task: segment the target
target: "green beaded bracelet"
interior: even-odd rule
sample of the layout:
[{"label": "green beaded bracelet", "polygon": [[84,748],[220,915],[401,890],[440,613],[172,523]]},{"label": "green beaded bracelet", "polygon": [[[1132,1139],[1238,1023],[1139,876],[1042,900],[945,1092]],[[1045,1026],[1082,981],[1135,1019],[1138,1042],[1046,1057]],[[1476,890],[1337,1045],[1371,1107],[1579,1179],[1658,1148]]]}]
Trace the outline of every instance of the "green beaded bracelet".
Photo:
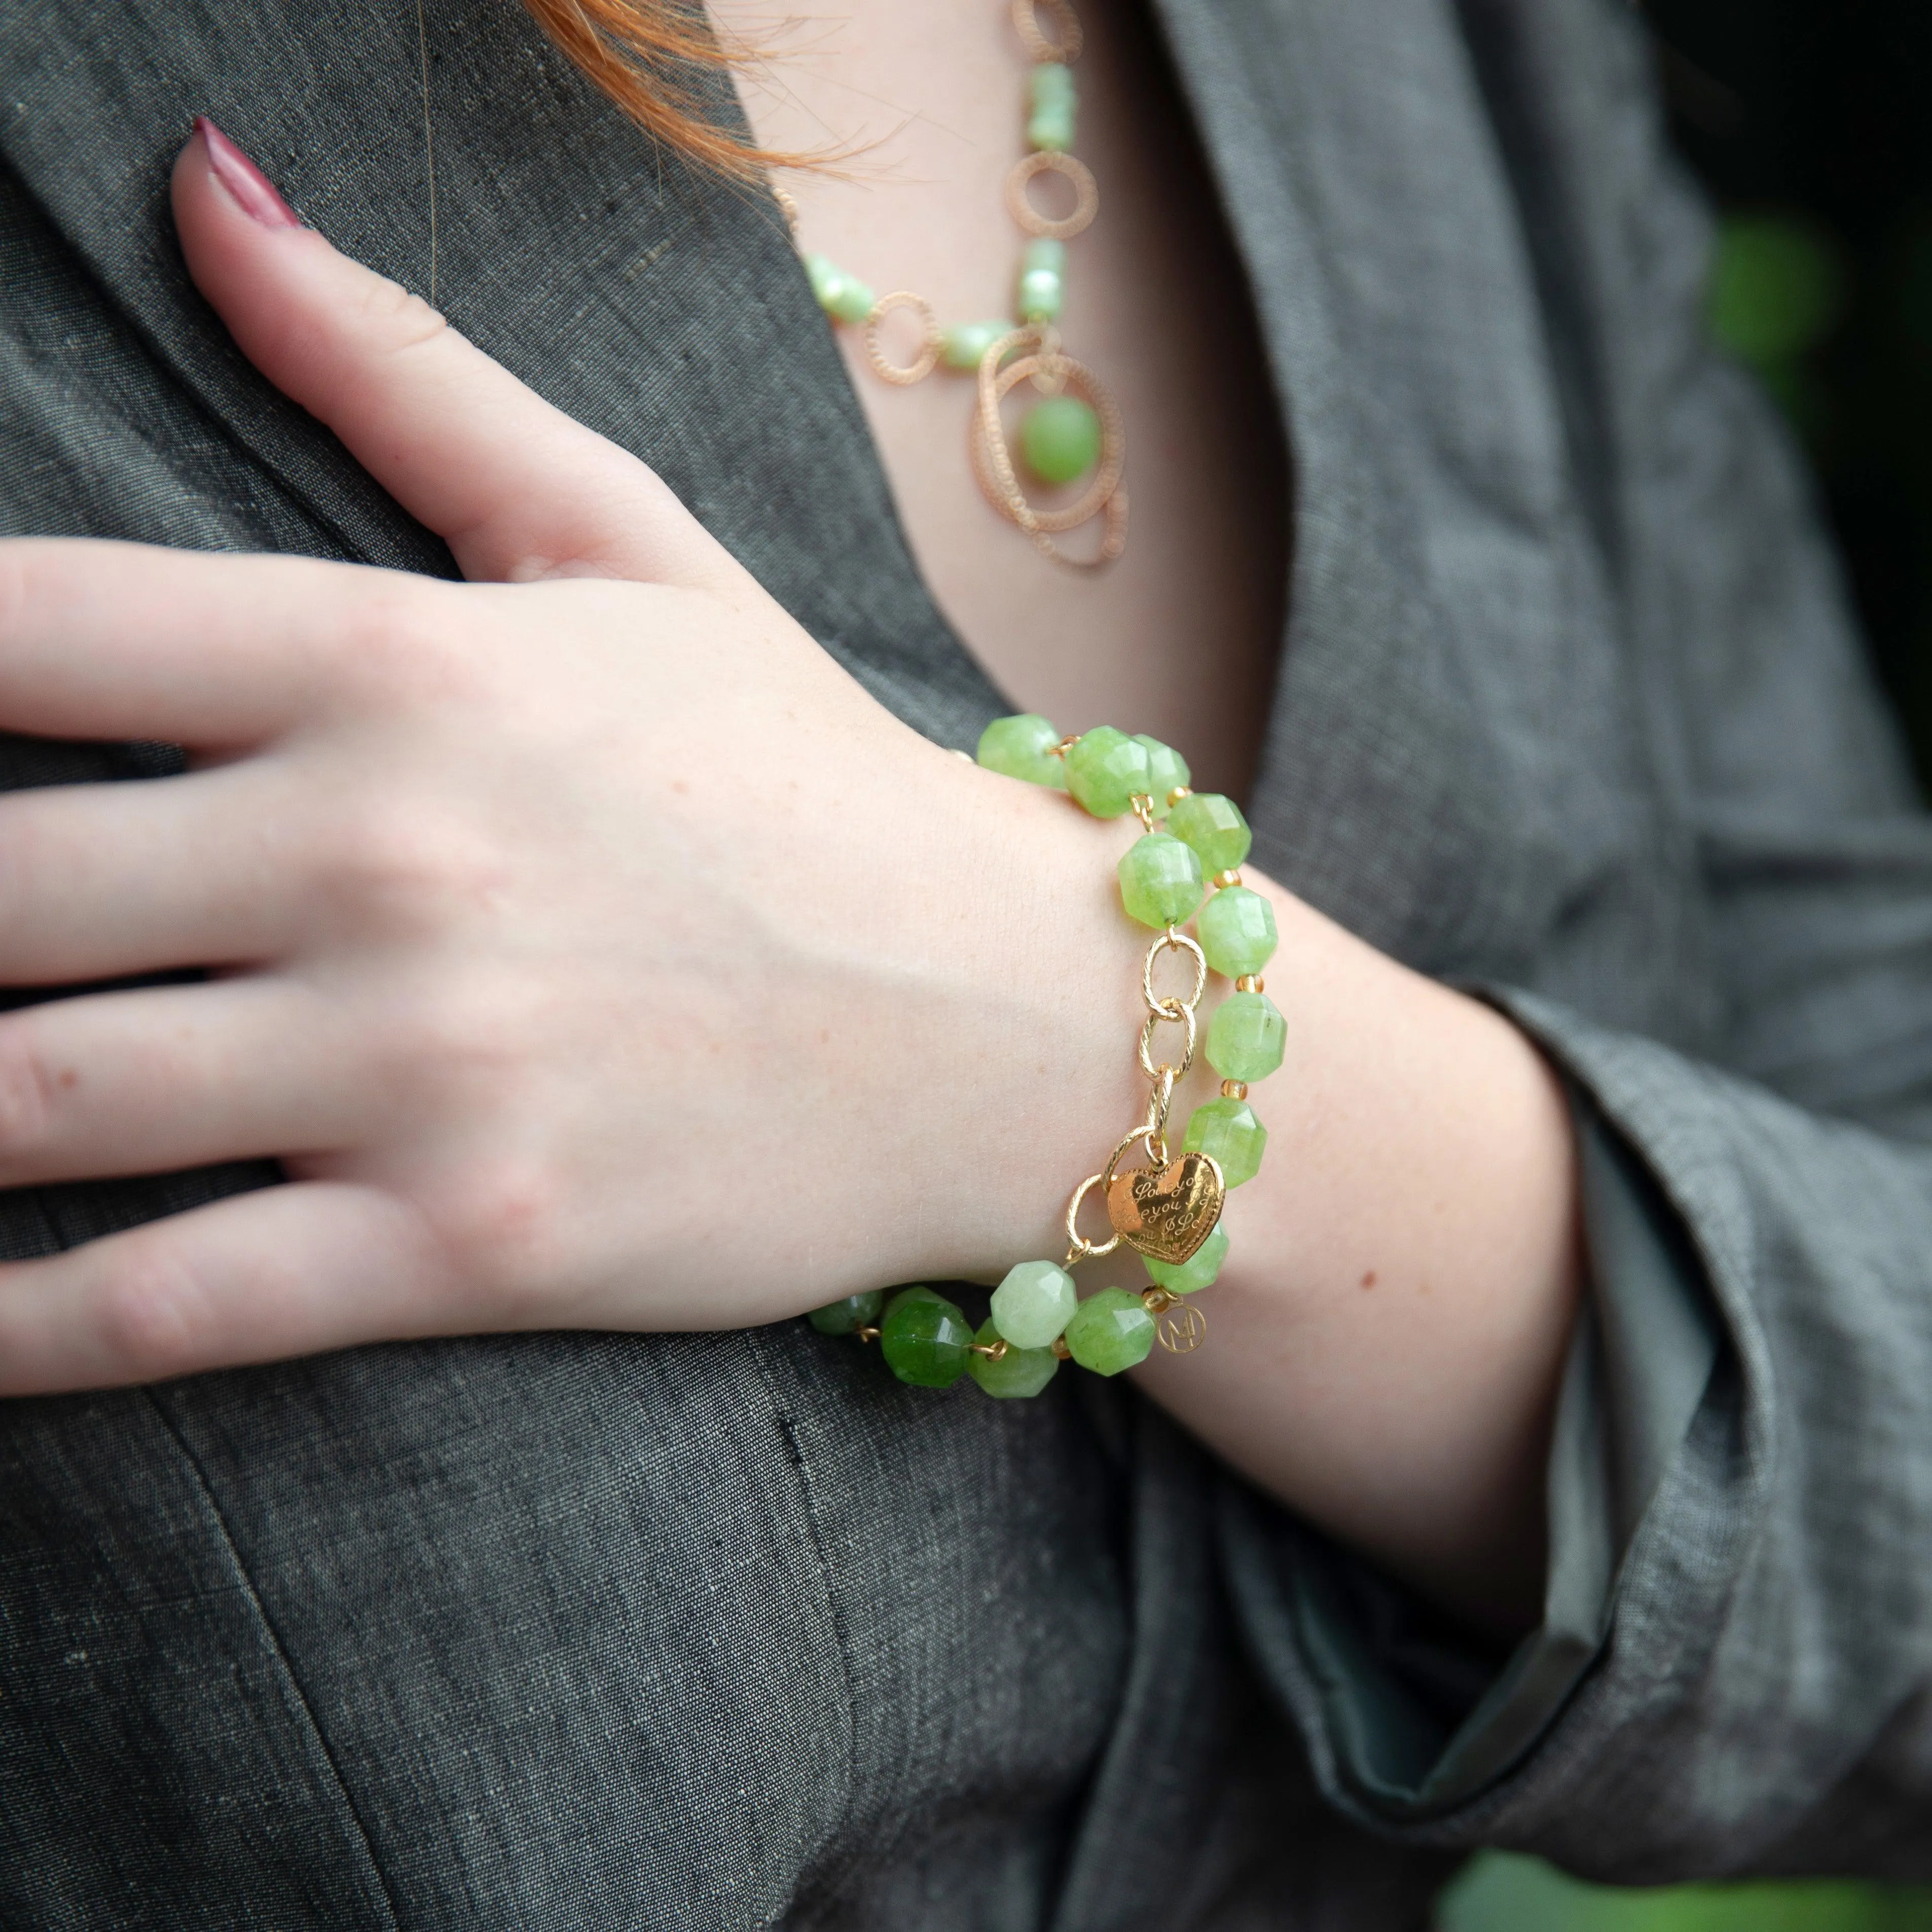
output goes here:
[{"label": "green beaded bracelet", "polygon": [[[1030,714],[995,720],[981,736],[976,762],[994,772],[1064,792],[1093,816],[1110,820],[1133,812],[1142,831],[1117,868],[1123,905],[1130,917],[1156,932],[1144,960],[1141,984],[1147,1012],[1136,1053],[1150,1085],[1148,1115],[1118,1142],[1104,1166],[1075,1188],[1064,1217],[1070,1244],[1062,1260],[1019,1262],[992,1292],[989,1317],[976,1332],[956,1304],[925,1285],[855,1295],[814,1311],[808,1319],[820,1333],[878,1342],[892,1372],[908,1384],[944,1388],[967,1375],[994,1398],[1030,1396],[1042,1390],[1065,1359],[1108,1376],[1144,1361],[1156,1341],[1174,1354],[1192,1353],[1205,1337],[1206,1318],[1190,1298],[1216,1280],[1229,1246],[1220,1221],[1226,1191],[1258,1173],[1268,1135],[1246,1100],[1248,1084],[1276,1071],[1284,1057],[1287,1027],[1259,976],[1278,943],[1271,906],[1240,882],[1252,835],[1237,805],[1222,796],[1192,793],[1185,762],[1159,741],[1103,727],[1064,740],[1046,718]],[[1174,1087],[1191,1070],[1198,1042],[1196,1012],[1210,970],[1236,982],[1208,1026],[1204,1055],[1222,1080],[1220,1095],[1195,1109],[1174,1157],[1166,1135]],[[1109,1287],[1081,1300],[1070,1270],[1081,1262],[1111,1255],[1124,1241],[1140,1254],[1151,1286],[1138,1292]],[[1196,970],[1188,995],[1155,992],[1156,964],[1169,951],[1188,956]],[[1097,1244],[1078,1232],[1080,1208],[1096,1188],[1103,1197],[1113,1233]],[[1179,1061],[1154,1059],[1154,1040],[1164,1024],[1184,1029]],[[1138,1143],[1148,1164],[1123,1170],[1120,1162]]]}]

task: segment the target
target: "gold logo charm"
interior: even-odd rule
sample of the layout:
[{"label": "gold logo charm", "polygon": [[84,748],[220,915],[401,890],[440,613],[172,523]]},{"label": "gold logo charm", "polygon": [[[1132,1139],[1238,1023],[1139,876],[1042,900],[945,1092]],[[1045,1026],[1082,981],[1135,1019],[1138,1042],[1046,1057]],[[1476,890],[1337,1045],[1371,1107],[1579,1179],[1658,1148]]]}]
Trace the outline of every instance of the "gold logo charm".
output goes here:
[{"label": "gold logo charm", "polygon": [[1195,1352],[1204,1340],[1207,1327],[1205,1314],[1190,1301],[1179,1303],[1160,1320],[1156,1334],[1162,1346],[1169,1352],[1183,1355]]},{"label": "gold logo charm", "polygon": [[1138,1252],[1160,1262],[1178,1265],[1191,1258],[1208,1239],[1220,1218],[1225,1195],[1224,1180],[1217,1163],[1209,1155],[1189,1154],[1161,1167],[1139,1168],[1114,1175],[1106,1187],[1106,1200],[1110,1221],[1116,1232]]}]

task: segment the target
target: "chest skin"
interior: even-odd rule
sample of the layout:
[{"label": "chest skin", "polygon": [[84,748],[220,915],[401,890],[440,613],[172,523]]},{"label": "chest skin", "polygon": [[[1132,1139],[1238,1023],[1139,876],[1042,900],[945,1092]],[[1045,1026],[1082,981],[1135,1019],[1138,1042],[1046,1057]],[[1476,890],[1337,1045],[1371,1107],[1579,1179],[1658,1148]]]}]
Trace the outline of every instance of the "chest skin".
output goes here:
[{"label": "chest skin", "polygon": [[[1101,197],[1099,217],[1069,244],[1064,341],[1113,391],[1126,422],[1130,528],[1126,555],[1097,574],[1046,560],[983,500],[966,462],[972,379],[942,370],[915,388],[888,386],[872,370],[857,328],[842,328],[839,339],[922,572],[966,646],[1012,700],[1073,731],[1106,722],[1159,734],[1184,750],[1199,784],[1246,796],[1279,652],[1288,530],[1282,439],[1246,287],[1153,22],[1137,0],[1080,0],[1084,44],[1072,69],[1081,98],[1074,152],[1095,171]],[[756,135],[779,151],[850,154],[849,160],[787,173],[803,249],[826,254],[879,292],[908,288],[926,296],[944,322],[1011,316],[1022,235],[1005,210],[1005,179],[1021,153],[1028,58],[1003,5],[898,5],[892,0],[809,0],[776,34],[758,0],[727,0],[713,11],[724,29],[770,49],[740,79]],[[1094,554],[1098,524],[1065,540],[1075,554]],[[1072,197],[1038,183],[1037,203],[1054,214]]]}]

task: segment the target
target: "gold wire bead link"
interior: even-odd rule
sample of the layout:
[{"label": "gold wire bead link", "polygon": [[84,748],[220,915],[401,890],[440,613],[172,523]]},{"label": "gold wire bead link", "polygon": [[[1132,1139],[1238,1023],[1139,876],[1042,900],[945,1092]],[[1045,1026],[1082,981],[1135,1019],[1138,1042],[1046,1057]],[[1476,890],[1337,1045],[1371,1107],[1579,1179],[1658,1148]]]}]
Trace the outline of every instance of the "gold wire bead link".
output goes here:
[{"label": "gold wire bead link", "polygon": [[1238,869],[1230,868],[1216,874],[1210,882],[1216,889],[1223,890],[1241,886],[1243,883],[1242,876]]},{"label": "gold wire bead link", "polygon": [[990,1344],[974,1343],[968,1346],[968,1352],[981,1355],[991,1361],[997,1362],[1003,1360],[1009,1352],[1010,1344],[1002,1336]]},{"label": "gold wire bead link", "polygon": [[860,1326],[853,1331],[856,1339],[862,1342],[869,1342],[878,1339],[881,1331],[878,1326]]},{"label": "gold wire bead link", "polygon": [[1257,974],[1245,974],[1238,978],[1235,982],[1237,990],[1242,992],[1258,994],[1265,991],[1265,982],[1262,976]]},{"label": "gold wire bead link", "polygon": [[[896,290],[879,297],[866,316],[863,329],[863,344],[868,358],[880,378],[894,386],[908,386],[924,380],[937,367],[943,348],[942,335],[934,314],[927,299],[910,290]],[[902,365],[890,362],[879,344],[878,330],[886,316],[898,308],[910,308],[916,313],[921,326],[920,352],[914,362]]]},{"label": "gold wire bead link", "polygon": [[1156,829],[1154,814],[1154,800],[1151,795],[1132,794],[1130,800],[1130,807],[1146,832],[1151,834]]},{"label": "gold wire bead link", "polygon": [[[1197,1018],[1193,1008],[1177,1004],[1172,1012],[1156,1010],[1150,1010],[1144,1020],[1138,1048],[1138,1058],[1142,1070],[1150,1082],[1159,1082],[1165,1073],[1176,1079],[1184,1077],[1192,1066],[1197,1048]],[[1177,1065],[1166,1061],[1156,1062],[1151,1058],[1154,1028],[1163,1023],[1184,1024],[1186,1036],[1183,1060]]]},{"label": "gold wire bead link", "polygon": [[1157,1316],[1165,1313],[1174,1304],[1175,1298],[1166,1289],[1157,1287],[1151,1287],[1142,1291],[1140,1298],[1150,1312]]},{"label": "gold wire bead link", "polygon": [[[1144,959],[1142,980],[1143,996],[1148,1010],[1164,1018],[1176,1017],[1176,1008],[1184,1008],[1190,1012],[1198,1005],[1206,986],[1208,969],[1204,954],[1197,941],[1172,926],[1153,940]],[[1165,951],[1184,951],[1192,957],[1195,967],[1195,982],[1190,994],[1184,1000],[1178,996],[1160,997],[1154,992],[1151,976],[1156,958]]]},{"label": "gold wire bead link", "polygon": [[1071,1351],[1064,1336],[1056,1337],[1050,1346],[1052,1354],[1059,1360],[1063,1361],[1071,1359]]},{"label": "gold wire bead link", "polygon": [[1184,799],[1192,795],[1190,787],[1182,785],[1173,788],[1168,793],[1168,804],[1170,808],[1178,805]]},{"label": "gold wire bead link", "polygon": [[1036,332],[1034,370],[1030,379],[1036,392],[1042,395],[1056,396],[1064,392],[1070,360],[1064,352],[1060,334],[1055,326],[1049,322],[1030,325]]},{"label": "gold wire bead link", "polygon": [[1246,1083],[1230,1078],[1223,1080],[1221,1084],[1220,1092],[1222,1097],[1239,1101],[1246,1100],[1248,1091]]},{"label": "gold wire bead link", "polygon": [[[1022,158],[1010,172],[1004,190],[1006,209],[1015,224],[1030,236],[1064,242],[1076,237],[1090,226],[1099,212],[1100,197],[1096,180],[1090,170],[1074,155],[1056,150],[1040,149]],[[1046,172],[1059,174],[1072,186],[1076,205],[1067,216],[1054,219],[1043,214],[1032,203],[1028,190],[1034,178]]]},{"label": "gold wire bead link", "polygon": [[[1083,44],[1082,28],[1070,0],[1011,0],[1011,16],[1013,26],[1031,58],[1036,62],[1057,62],[1070,65],[1078,58]],[[1058,39],[1049,40],[1040,26],[1037,14],[1042,4],[1051,17]]]},{"label": "gold wire bead link", "polygon": [[[1077,1224],[1078,1214],[1087,1194],[1096,1186],[1102,1186],[1110,1177],[1110,1171],[1088,1176],[1078,1185],[1070,1199],[1064,1222],[1070,1243],[1062,1267],[1069,1268],[1079,1261],[1103,1258],[1114,1252],[1120,1245],[1120,1238],[1117,1232],[1103,1244],[1092,1244],[1078,1232]],[[1139,1132],[1138,1129],[1122,1145],[1131,1144]]]}]

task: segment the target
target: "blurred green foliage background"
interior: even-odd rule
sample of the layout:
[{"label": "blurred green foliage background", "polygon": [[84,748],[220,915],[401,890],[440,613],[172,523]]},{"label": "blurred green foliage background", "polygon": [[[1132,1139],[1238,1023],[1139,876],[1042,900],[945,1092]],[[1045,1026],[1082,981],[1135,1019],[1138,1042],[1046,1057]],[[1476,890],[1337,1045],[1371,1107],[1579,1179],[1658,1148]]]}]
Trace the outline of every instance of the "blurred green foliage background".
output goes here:
[{"label": "blurred green foliage background", "polygon": [[1923,780],[1932,776],[1932,6],[1925,0],[1640,0],[1658,41],[1660,76],[1677,146],[1713,195],[1724,220],[1711,292],[1712,327],[1723,343],[1758,373],[1804,439],[1848,566],[1852,590],[1880,674],[1902,712]]},{"label": "blurred green foliage background", "polygon": [[1490,1853],[1475,1861],[1445,1893],[1438,1906],[1439,1932],[1932,1932],[1932,1891],[1827,1882],[1696,1886],[1631,1891],[1581,1885],[1531,1859]]},{"label": "blurred green foliage background", "polygon": [[[1923,782],[1932,776],[1932,0],[1640,0],[1657,38],[1660,76],[1677,146],[1714,199],[1722,223],[1709,294],[1711,327],[1724,346],[1755,372],[1790,418],[1809,454],[1876,667],[1903,717]],[[1490,1853],[1474,1861],[1439,1901],[1439,1932],[1932,1932],[1932,1889],[1820,1882],[1622,1890],[1580,1884],[1532,1859]]]}]

